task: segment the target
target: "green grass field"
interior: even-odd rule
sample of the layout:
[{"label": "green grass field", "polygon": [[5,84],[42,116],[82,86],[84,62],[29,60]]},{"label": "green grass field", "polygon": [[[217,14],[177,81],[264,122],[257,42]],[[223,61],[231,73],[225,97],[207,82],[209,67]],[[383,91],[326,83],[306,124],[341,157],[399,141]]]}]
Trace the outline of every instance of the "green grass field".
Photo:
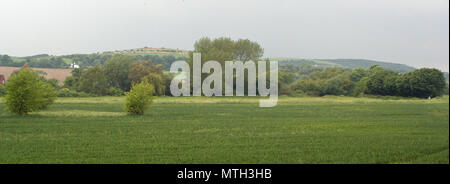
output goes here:
[{"label": "green grass field", "polygon": [[296,98],[284,97],[280,99],[277,106],[272,108],[258,108],[258,98],[225,97],[221,98],[191,97],[158,97],[144,116],[128,116],[122,110],[123,97],[80,98],[60,98],[47,110],[22,117],[6,112],[4,102],[0,98],[0,163],[444,163],[449,164],[449,96],[442,98],[429,100],[407,99],[388,100],[369,98],[334,97],[306,97]]}]

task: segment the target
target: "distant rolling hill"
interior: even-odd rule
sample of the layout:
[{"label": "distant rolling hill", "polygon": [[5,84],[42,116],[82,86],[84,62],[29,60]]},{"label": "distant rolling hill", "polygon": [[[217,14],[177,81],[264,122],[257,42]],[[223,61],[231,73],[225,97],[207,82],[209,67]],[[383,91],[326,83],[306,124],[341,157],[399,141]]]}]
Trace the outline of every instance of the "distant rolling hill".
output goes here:
[{"label": "distant rolling hill", "polygon": [[125,55],[136,61],[141,60],[152,60],[154,64],[161,64],[165,70],[169,70],[171,63],[177,60],[184,60],[188,59],[188,51],[179,49],[161,48],[153,48],[145,47],[143,48],[138,48],[134,49],[110,51],[88,54],[75,54],[56,56],[44,54],[22,57],[17,57],[0,54],[0,66],[20,67],[26,64],[34,68],[69,68],[70,64],[74,62],[82,68],[98,65],[102,65],[110,58],[117,56]]},{"label": "distant rolling hill", "polygon": [[[166,48],[155,48],[143,47],[145,48],[140,48],[124,50],[108,51],[100,53],[86,54],[76,54],[57,56],[43,54],[25,57],[12,57],[0,54],[0,66],[20,67],[25,64],[37,68],[69,68],[70,63],[75,62],[82,68],[98,65],[102,65],[110,58],[121,55],[126,55],[130,57],[134,60],[152,60],[154,64],[161,64],[164,70],[169,70],[171,63],[177,60],[185,60],[190,59],[188,55],[189,51],[185,50]],[[404,64],[400,64],[362,59],[313,59],[291,58],[268,58],[271,60],[278,60],[280,66],[285,66],[290,65],[299,66],[306,64],[319,68],[336,67],[347,69],[352,69],[360,67],[364,68],[368,68],[374,65],[378,65],[386,69],[404,73],[414,70],[415,68]]]},{"label": "distant rolling hill", "polygon": [[330,67],[337,67],[349,69],[352,69],[360,67],[366,69],[374,65],[378,65],[386,69],[394,71],[403,73],[411,71],[416,68],[403,64],[392,63],[386,62],[377,61],[362,59],[312,59],[290,58],[269,58],[272,60],[278,60],[280,66],[284,66],[289,65],[299,66],[305,64],[311,65],[317,67],[323,68]]}]

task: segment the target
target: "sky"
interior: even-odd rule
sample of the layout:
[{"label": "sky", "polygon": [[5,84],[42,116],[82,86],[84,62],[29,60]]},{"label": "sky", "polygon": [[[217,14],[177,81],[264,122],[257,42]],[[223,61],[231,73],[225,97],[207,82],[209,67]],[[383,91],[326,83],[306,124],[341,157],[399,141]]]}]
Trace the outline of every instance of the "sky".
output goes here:
[{"label": "sky", "polygon": [[234,39],[244,38],[256,41],[265,49],[264,57],[292,57],[314,59],[368,59],[405,64],[415,67],[428,67],[435,68],[449,72],[449,0],[443,0],[230,0],[0,0],[0,54],[7,54],[13,56],[28,56],[38,54],[62,55],[80,53],[91,53],[145,47],[158,47],[175,48],[191,50],[195,41],[202,37],[230,37]]}]

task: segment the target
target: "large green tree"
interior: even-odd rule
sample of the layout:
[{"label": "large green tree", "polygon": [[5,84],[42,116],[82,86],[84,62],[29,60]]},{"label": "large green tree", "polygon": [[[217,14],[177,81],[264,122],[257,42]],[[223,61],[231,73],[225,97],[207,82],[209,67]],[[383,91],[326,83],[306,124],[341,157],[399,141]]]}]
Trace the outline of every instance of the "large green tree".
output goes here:
[{"label": "large green tree", "polygon": [[113,87],[118,88],[125,91],[129,90],[131,86],[131,83],[128,77],[130,67],[133,62],[132,58],[125,56],[117,56],[119,57],[114,57],[110,59],[105,62],[104,67],[105,76],[108,82],[109,86]]},{"label": "large green tree", "polygon": [[442,72],[436,69],[423,68],[404,74],[397,82],[397,86],[399,89],[401,96],[412,96],[416,97],[425,98],[429,96],[433,97],[442,95],[445,90],[445,78]]},{"label": "large green tree", "polygon": [[131,82],[132,84],[136,84],[141,82],[142,78],[152,73],[154,74],[161,75],[162,77],[163,73],[162,65],[154,65],[151,60],[147,60],[147,61],[140,62],[142,61],[132,63],[130,67],[129,68],[128,78]]},{"label": "large green tree", "polygon": [[165,88],[163,76],[155,73],[151,73],[146,76],[145,76],[140,80],[148,82],[150,84],[154,87],[154,92],[153,94],[157,96],[161,96],[165,94]]},{"label": "large green tree", "polygon": [[264,50],[257,42],[253,42],[247,39],[240,39],[234,43],[234,48],[233,53],[232,55],[234,59],[241,61],[247,61],[251,60],[256,61],[262,57],[264,52]]},{"label": "large green tree", "polygon": [[106,95],[108,91],[108,85],[103,67],[96,65],[98,66],[92,67],[91,67],[83,71],[82,74],[80,78],[79,90],[88,93],[100,96],[102,95]]},{"label": "large green tree", "polygon": [[354,81],[352,82],[357,82],[361,80],[362,78],[367,76],[367,71],[363,68],[356,68],[351,71],[350,80]]},{"label": "large green tree", "polygon": [[[262,47],[256,42],[251,41],[247,39],[240,39],[235,41],[230,38],[224,37],[217,38],[213,40],[207,37],[205,37],[200,39],[194,43],[194,52],[198,52],[202,54],[202,62],[213,60],[223,63],[225,61],[239,60],[244,62],[250,60],[256,61],[260,59],[263,55],[264,51]],[[192,52],[191,54],[191,61],[192,59]]]},{"label": "large green tree", "polygon": [[[250,60],[256,61],[260,59],[263,55],[264,51],[260,45],[256,42],[253,42],[247,39],[240,39],[235,41],[230,38],[226,37],[222,37],[212,40],[207,37],[205,37],[198,40],[194,43],[194,51],[190,53],[190,58],[189,63],[192,69],[193,61],[193,52],[201,53],[201,63],[213,60],[214,61],[218,61],[221,65],[223,70],[225,69],[225,61],[240,61],[244,62]],[[248,88],[247,77],[245,75],[244,84],[244,88],[247,89]],[[207,78],[206,77],[211,74],[204,73],[200,74],[202,79]],[[222,75],[225,75],[225,71],[222,71]],[[194,73],[191,72],[191,78]],[[225,89],[223,86],[222,88],[224,91]],[[226,85],[223,82],[222,85]],[[235,78],[235,75],[232,76]]]},{"label": "large green tree", "polygon": [[396,81],[398,77],[397,73],[392,71],[386,70],[379,66],[372,66],[369,70],[369,74],[368,78],[366,82],[366,93],[376,95],[396,95],[397,93],[395,85],[395,81]]}]

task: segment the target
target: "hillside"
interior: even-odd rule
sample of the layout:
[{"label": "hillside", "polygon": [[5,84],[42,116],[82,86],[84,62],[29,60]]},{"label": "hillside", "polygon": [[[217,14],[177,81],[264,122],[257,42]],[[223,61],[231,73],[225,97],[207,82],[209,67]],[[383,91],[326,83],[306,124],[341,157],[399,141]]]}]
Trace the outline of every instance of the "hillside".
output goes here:
[{"label": "hillside", "polygon": [[117,54],[136,55],[167,55],[184,56],[188,56],[188,51],[184,50],[167,48],[153,48],[145,47],[143,48],[129,49],[125,50],[109,51],[103,53],[106,54]]},{"label": "hillside", "polygon": [[352,69],[360,67],[364,68],[368,68],[374,65],[378,65],[386,69],[395,71],[403,73],[411,71],[415,69],[415,68],[407,65],[385,62],[369,60],[361,59],[312,59],[290,58],[271,58],[271,60],[278,60],[280,65],[281,66],[285,66],[289,65],[298,66],[305,64],[311,65],[315,67],[323,68],[330,67],[338,67],[348,69]]},{"label": "hillside", "polygon": [[[187,60],[189,51],[176,49],[164,48],[153,48],[143,47],[145,48],[140,48],[124,50],[108,51],[100,53],[86,54],[76,54],[56,56],[45,54],[23,57],[14,57],[6,55],[0,55],[0,66],[20,67],[26,64],[36,68],[69,68],[70,63],[75,62],[82,68],[86,68],[90,66],[102,65],[110,58],[121,55],[126,55],[133,58],[135,60],[152,60],[154,64],[161,64],[164,70],[169,70],[171,63],[177,60]],[[313,59],[291,58],[268,58],[271,60],[275,60],[279,61],[280,66],[288,66],[286,65],[300,66],[306,64],[319,68],[338,67],[348,69],[352,69],[360,67],[365,68],[375,65],[379,65],[386,69],[404,73],[416,69],[408,65],[362,59]]]},{"label": "hillside", "polygon": [[102,65],[109,59],[116,56],[125,55],[130,57],[134,60],[152,60],[154,64],[161,64],[165,70],[168,70],[172,62],[178,60],[186,60],[188,57],[188,51],[184,50],[165,48],[151,48],[146,47],[142,48],[124,50],[108,51],[102,53],[82,54],[73,54],[69,55],[55,56],[44,54],[22,57],[16,57],[0,54],[0,66],[20,67],[27,63],[30,67],[39,68],[69,68],[70,64],[74,62],[78,64],[82,68],[98,65]]}]

